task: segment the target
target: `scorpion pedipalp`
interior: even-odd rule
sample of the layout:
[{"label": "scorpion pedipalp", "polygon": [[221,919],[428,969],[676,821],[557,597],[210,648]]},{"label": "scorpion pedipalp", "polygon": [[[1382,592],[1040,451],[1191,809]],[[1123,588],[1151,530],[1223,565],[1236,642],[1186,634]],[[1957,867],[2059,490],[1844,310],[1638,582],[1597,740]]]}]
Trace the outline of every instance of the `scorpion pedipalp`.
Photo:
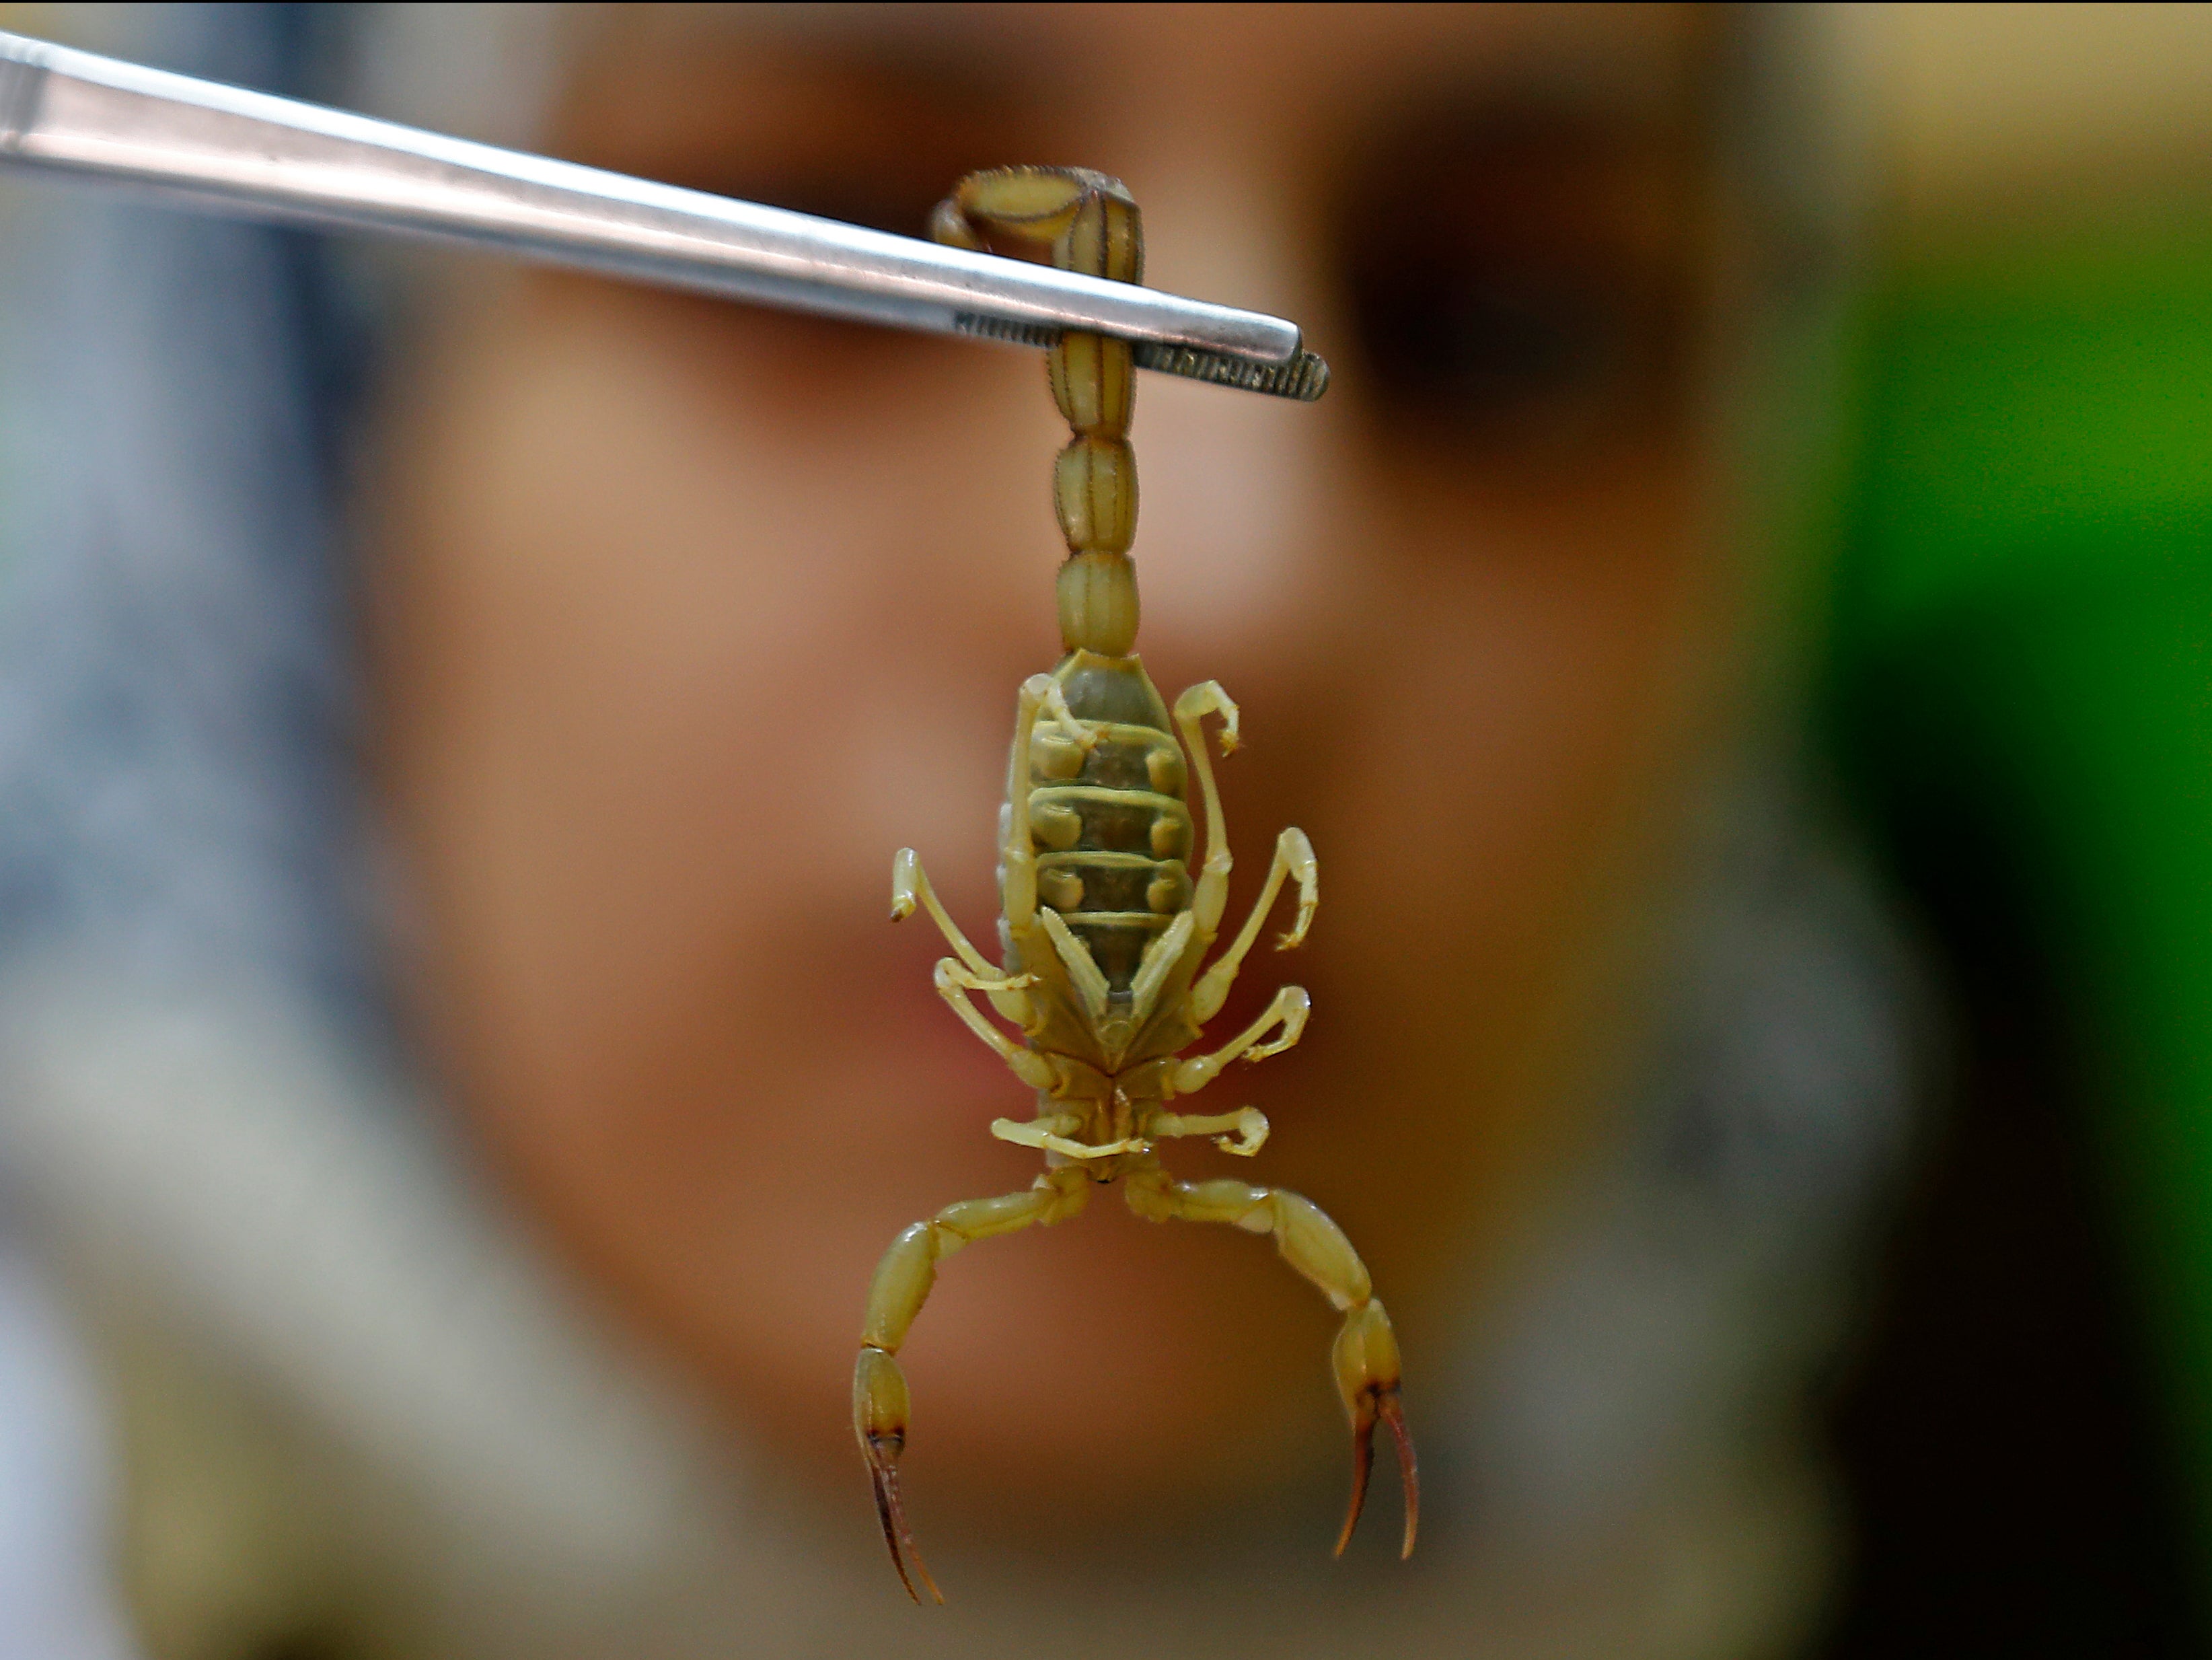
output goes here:
[{"label": "scorpion pedipalp", "polygon": [[1088,1201],[1088,1180],[1079,1168],[1047,1171],[1027,1190],[995,1198],[960,1201],[902,1231],[882,1258],[871,1282],[854,1383],[854,1428],[872,1477],[878,1514],[895,1565],[911,1596],[921,1600],[908,1575],[908,1561],[938,1603],[945,1599],[922,1562],[904,1517],[896,1464],[905,1445],[910,1408],[907,1381],[895,1357],[935,1281],[938,1261],[975,1240],[1054,1223],[1079,1213]]},{"label": "scorpion pedipalp", "polygon": [[1389,1426],[1398,1452],[1406,1510],[1401,1557],[1410,1555],[1418,1530],[1419,1482],[1416,1461],[1401,1405],[1401,1366],[1394,1330],[1381,1301],[1374,1298],[1368,1272],[1340,1227],[1309,1200],[1285,1190],[1251,1187],[1231,1179],[1188,1183],[1175,1180],[1152,1160],[1131,1173],[1125,1194],[1131,1209],[1148,1219],[1224,1222],[1252,1232],[1270,1234],[1285,1260],[1346,1314],[1332,1352],[1333,1370],[1352,1428],[1354,1468],[1351,1504],[1334,1549],[1340,1557],[1363,1511],[1372,1467],[1372,1432],[1378,1420]]}]

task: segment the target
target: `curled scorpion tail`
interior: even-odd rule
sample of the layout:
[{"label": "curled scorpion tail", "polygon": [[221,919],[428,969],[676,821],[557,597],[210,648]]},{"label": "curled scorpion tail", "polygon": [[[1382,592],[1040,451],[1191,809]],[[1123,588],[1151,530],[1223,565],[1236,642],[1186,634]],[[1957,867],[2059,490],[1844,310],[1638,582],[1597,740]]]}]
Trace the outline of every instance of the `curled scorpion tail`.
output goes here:
[{"label": "curled scorpion tail", "polygon": [[[1048,374],[1054,398],[1073,434],[1054,464],[1055,510],[1069,552],[1057,582],[1060,619],[1064,646],[1112,657],[1127,656],[1134,646],[1139,613],[1131,548],[1138,514],[1134,453],[1128,441],[1136,368],[1130,344],[1094,334],[1068,331],[1048,350]],[[1140,214],[1121,182],[1102,173],[1074,168],[1012,167],[970,174],[933,215],[930,229],[937,240],[1125,283],[1142,281],[1143,252]]]}]

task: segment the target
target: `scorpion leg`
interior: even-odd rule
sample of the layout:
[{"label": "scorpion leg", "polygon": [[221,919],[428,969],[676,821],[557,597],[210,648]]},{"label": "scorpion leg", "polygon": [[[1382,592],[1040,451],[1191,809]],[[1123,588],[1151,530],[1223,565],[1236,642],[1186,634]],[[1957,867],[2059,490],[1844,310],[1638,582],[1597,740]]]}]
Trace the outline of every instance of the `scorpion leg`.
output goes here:
[{"label": "scorpion leg", "polygon": [[[1281,988],[1267,1008],[1231,1043],[1211,1054],[1183,1061],[1174,1068],[1174,1085],[1176,1094],[1193,1094],[1212,1080],[1227,1065],[1242,1055],[1254,1062],[1286,1050],[1298,1041],[1310,1012],[1310,1001],[1303,987],[1287,986]],[[1272,1042],[1262,1044],[1258,1041],[1270,1030],[1280,1025],[1280,1035]]]},{"label": "scorpion leg", "polygon": [[1146,1219],[1225,1222],[1252,1232],[1273,1235],[1280,1256],[1346,1315],[1331,1352],[1334,1376],[1352,1427],[1354,1478],[1348,1512],[1334,1549],[1340,1557],[1362,1513],[1372,1464],[1372,1436],[1378,1420],[1388,1427],[1395,1444],[1406,1503],[1401,1558],[1411,1555],[1419,1518],[1416,1458],[1401,1403],[1401,1365],[1393,1329],[1382,1303],[1373,1297],[1369,1274],[1340,1227],[1309,1200],[1286,1190],[1259,1188],[1229,1179],[1181,1183],[1152,1161],[1128,1175],[1126,1198],[1132,1210]]},{"label": "scorpion leg", "polygon": [[922,1561],[903,1515],[896,1468],[908,1428],[909,1397],[905,1376],[894,1358],[933,1285],[938,1261],[974,1240],[1066,1219],[1080,1213],[1087,1201],[1090,1181],[1079,1166],[1040,1175],[1030,1189],[1012,1195],[956,1203],[902,1231],[882,1258],[870,1285],[854,1383],[854,1428],[871,1475],[883,1530],[896,1568],[910,1596],[919,1602],[914,1574],[939,1604],[945,1600]]},{"label": "scorpion leg", "polygon": [[1145,1121],[1143,1132],[1147,1138],[1162,1139],[1211,1136],[1220,1151],[1241,1156],[1256,1155],[1268,1138],[1271,1128],[1264,1113],[1249,1105],[1232,1113],[1207,1116],[1185,1116],[1164,1112],[1157,1113]]},{"label": "scorpion leg", "polygon": [[975,947],[942,906],[914,848],[900,848],[894,860],[891,920],[898,921],[912,915],[918,905],[927,912],[963,965],[979,978],[995,978],[1002,972]]},{"label": "scorpion leg", "polygon": [[1016,727],[1010,768],[1010,783],[1001,835],[1000,857],[1002,915],[1011,937],[1018,942],[1035,929],[1036,918],[1036,847],[1029,814],[1028,756],[1040,713],[1047,708],[1050,692],[1059,690],[1048,674],[1036,674],[1026,679],[1018,694]]},{"label": "scorpion leg", "polygon": [[1025,992],[1026,976],[1009,976],[996,985],[1003,972],[976,949],[943,908],[914,849],[902,848],[895,857],[890,920],[900,921],[912,915],[918,904],[927,910],[974,980],[964,989],[988,991],[995,1009],[1003,1016],[1028,1030],[1036,1012]]},{"label": "scorpion leg", "polygon": [[1094,1146],[1071,1140],[1067,1133],[1080,1127],[1085,1120],[1073,1114],[1052,1114],[1024,1123],[1004,1118],[994,1120],[989,1131],[995,1139],[1079,1160],[1092,1159],[1148,1149],[1150,1141],[1142,1137],[1130,1137],[1103,1145]]},{"label": "scorpion leg", "polygon": [[1056,1082],[1052,1068],[1041,1055],[1016,1044],[1006,1033],[991,1024],[969,1000],[969,993],[979,991],[992,994],[1021,991],[1033,982],[1028,975],[988,980],[968,973],[954,958],[939,958],[933,980],[937,989],[966,1025],[998,1054],[1021,1080],[1034,1088],[1048,1089]]},{"label": "scorpion leg", "polygon": [[1223,722],[1219,740],[1224,757],[1236,749],[1239,737],[1239,710],[1217,682],[1207,681],[1188,688],[1176,701],[1174,716],[1200,782],[1206,818],[1205,855],[1191,903],[1203,950],[1218,931],[1226,903],[1228,878],[1233,865],[1218,788],[1200,724],[1206,714],[1219,714]]},{"label": "scorpion leg", "polygon": [[1277,949],[1291,950],[1304,940],[1317,905],[1317,863],[1310,842],[1302,830],[1293,826],[1280,832],[1265,885],[1245,925],[1226,952],[1207,968],[1191,989],[1191,1012],[1201,1025],[1219,1011],[1240,968],[1288,878],[1296,877],[1299,890],[1297,912],[1291,929],[1277,941]]}]

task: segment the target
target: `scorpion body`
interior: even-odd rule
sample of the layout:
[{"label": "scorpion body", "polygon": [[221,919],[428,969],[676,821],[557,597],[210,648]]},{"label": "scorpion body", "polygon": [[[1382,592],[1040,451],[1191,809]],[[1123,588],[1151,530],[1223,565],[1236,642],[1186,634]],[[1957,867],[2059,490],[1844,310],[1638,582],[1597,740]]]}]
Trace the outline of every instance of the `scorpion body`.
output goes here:
[{"label": "scorpion body", "polygon": [[[1034,1119],[995,1121],[993,1135],[1043,1152],[1048,1168],[1025,1192],[955,1204],[899,1234],[871,1281],[854,1380],[854,1420],[893,1563],[911,1596],[918,1579],[941,1602],[904,1518],[897,1475],[910,1404],[896,1354],[946,1256],[975,1240],[1070,1219],[1085,1208],[1091,1186],[1121,1180],[1129,1206],[1146,1219],[1224,1222],[1273,1237],[1284,1257],[1346,1314],[1333,1353],[1334,1375],[1353,1427],[1354,1489],[1336,1548],[1340,1555],[1362,1511],[1378,1421],[1393,1434],[1407,1500],[1401,1554],[1411,1554],[1419,1517],[1417,1468],[1399,1402],[1401,1365],[1393,1329],[1363,1264],[1335,1223],[1299,1195],[1225,1180],[1182,1183],[1164,1169],[1155,1142],[1206,1135],[1228,1152],[1255,1154],[1269,1130],[1257,1110],[1192,1116],[1171,1110],[1239,1058],[1255,1062],[1297,1042],[1310,1007],[1302,988],[1283,987],[1262,1014],[1218,1050],[1184,1056],[1219,1008],[1286,884],[1297,884],[1297,914],[1279,949],[1302,942],[1317,905],[1317,864],[1303,831],[1283,830],[1259,901],[1226,950],[1206,965],[1223,921],[1231,860],[1202,723],[1214,716],[1224,756],[1236,747],[1239,711],[1217,683],[1201,682],[1168,707],[1133,652],[1139,611],[1133,562],[1137,483],[1128,430],[1134,368],[1126,342],[1069,333],[1048,350],[1048,382],[1073,435],[1055,463],[1055,507],[1069,552],[1057,582],[1064,661],[1021,687],[1000,833],[1000,962],[987,959],[945,912],[912,848],[894,860],[892,917],[926,909],[953,949],[935,968],[935,987],[957,1014],[1037,1096]],[[1081,169],[1012,168],[969,175],[932,217],[939,240],[1133,283],[1142,277],[1139,210],[1118,180]],[[1204,816],[1202,859],[1188,800],[1194,776]],[[1018,1043],[973,1001],[979,995],[1020,1032]]]}]

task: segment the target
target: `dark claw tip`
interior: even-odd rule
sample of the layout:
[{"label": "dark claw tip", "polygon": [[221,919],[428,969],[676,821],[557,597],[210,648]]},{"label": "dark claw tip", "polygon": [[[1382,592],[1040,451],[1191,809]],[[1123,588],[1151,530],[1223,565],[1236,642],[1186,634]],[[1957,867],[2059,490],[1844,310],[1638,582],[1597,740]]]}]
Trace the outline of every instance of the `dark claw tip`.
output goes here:
[{"label": "dark claw tip", "polygon": [[1392,1434],[1397,1451],[1404,1496],[1404,1528],[1401,1554],[1401,1561],[1411,1557],[1417,1537],[1419,1507],[1419,1486],[1416,1456],[1409,1432],[1406,1425],[1398,1391],[1393,1389],[1383,1396],[1379,1405],[1380,1415]]},{"label": "dark claw tip", "polygon": [[913,1578],[917,1575],[935,1603],[943,1605],[945,1599],[921,1558],[903,1515],[895,1457],[900,1447],[896,1443],[885,1449],[872,1437],[868,1447],[868,1461],[879,1519],[894,1566],[908,1596],[918,1604],[922,1601]]},{"label": "dark claw tip", "polygon": [[1371,1474],[1372,1460],[1372,1434],[1376,1418],[1365,1400],[1353,1426],[1353,1482],[1347,1512],[1332,1554],[1340,1559],[1351,1541],[1364,1508]]},{"label": "dark claw tip", "polygon": [[1354,1480],[1347,1513],[1333,1554],[1340,1560],[1349,1544],[1364,1509],[1372,1471],[1373,1456],[1372,1437],[1378,1419],[1389,1428],[1396,1449],[1405,1500],[1405,1523],[1401,1552],[1401,1560],[1410,1557],[1417,1536],[1419,1505],[1419,1477],[1414,1450],[1404,1419],[1398,1389],[1378,1390],[1362,1400],[1353,1426]]}]

